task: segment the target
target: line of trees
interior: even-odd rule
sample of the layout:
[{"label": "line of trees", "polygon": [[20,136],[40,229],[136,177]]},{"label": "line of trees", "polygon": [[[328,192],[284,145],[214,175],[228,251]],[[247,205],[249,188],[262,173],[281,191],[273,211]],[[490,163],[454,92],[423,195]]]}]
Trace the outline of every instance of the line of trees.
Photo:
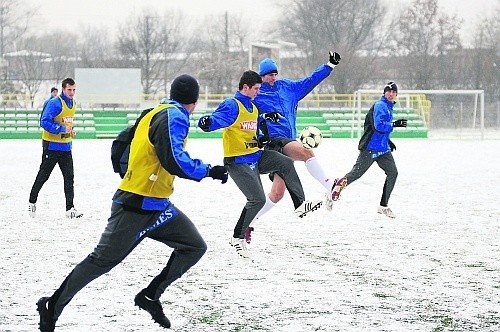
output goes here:
[{"label": "line of trees", "polygon": [[375,88],[388,79],[395,80],[405,89],[485,89],[488,101],[499,100],[500,93],[500,7],[475,26],[473,45],[464,48],[459,32],[464,22],[444,12],[438,6],[438,0],[414,0],[407,8],[396,14],[390,12],[382,0],[283,0],[279,3],[281,15],[279,19],[263,26],[260,37],[252,36],[253,29],[241,15],[210,16],[187,25],[189,21],[181,11],[171,11],[159,15],[155,8],[132,14],[123,21],[115,35],[105,29],[89,27],[80,35],[65,31],[50,31],[45,34],[30,30],[29,19],[33,13],[21,0],[0,0],[0,94],[15,93],[26,93],[33,101],[43,81],[57,83],[66,76],[72,76],[76,67],[103,68],[141,68],[143,94],[167,94],[170,80],[181,72],[188,72],[199,78],[201,84],[213,93],[230,93],[236,90],[238,79],[242,71],[248,69],[248,50],[250,43],[257,40],[284,40],[298,45],[289,57],[280,57],[280,76],[301,77],[309,73],[318,65],[327,61],[329,49],[342,54],[342,61],[326,84],[319,86],[320,92],[350,93],[360,88]]}]

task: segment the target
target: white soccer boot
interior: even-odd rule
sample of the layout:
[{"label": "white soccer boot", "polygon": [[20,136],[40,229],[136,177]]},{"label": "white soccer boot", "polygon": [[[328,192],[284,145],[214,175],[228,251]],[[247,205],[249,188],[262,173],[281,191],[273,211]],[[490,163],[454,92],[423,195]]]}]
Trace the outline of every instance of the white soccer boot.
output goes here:
[{"label": "white soccer boot", "polygon": [[333,207],[333,205],[332,192],[327,192],[325,195],[325,206],[327,210],[328,211],[332,211]]},{"label": "white soccer boot", "polygon": [[78,211],[74,208],[74,207],[69,210],[67,210],[65,214],[67,218],[71,219],[78,218],[82,217],[83,215],[84,214]]},{"label": "white soccer boot", "polygon": [[235,238],[234,237],[230,239],[229,244],[236,249],[236,253],[241,257],[247,259],[251,259],[249,252],[246,246],[246,242],[245,239]]},{"label": "white soccer boot", "polygon": [[309,213],[317,210],[322,206],[323,202],[322,200],[314,200],[312,201],[304,201],[296,210],[295,208],[295,213],[298,217],[302,218],[308,214]]},{"label": "white soccer boot", "polygon": [[31,218],[35,218],[36,216],[36,203],[29,203],[28,210],[29,215]]},{"label": "white soccer boot", "polygon": [[386,216],[390,218],[394,218],[396,217],[395,215],[389,207],[378,206],[378,213]]}]

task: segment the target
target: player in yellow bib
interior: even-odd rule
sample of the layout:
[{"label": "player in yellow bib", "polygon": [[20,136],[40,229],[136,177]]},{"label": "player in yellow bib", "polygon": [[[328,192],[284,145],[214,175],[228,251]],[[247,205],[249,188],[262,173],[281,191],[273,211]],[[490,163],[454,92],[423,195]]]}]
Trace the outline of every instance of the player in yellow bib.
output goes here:
[{"label": "player in yellow bib", "polygon": [[72,155],[72,140],[75,135],[73,128],[73,120],[76,110],[76,103],[73,98],[74,98],[76,87],[75,81],[71,78],[67,78],[62,81],[62,90],[60,95],[51,99],[44,105],[40,119],[40,125],[43,129],[42,134],[42,142],[43,152],[40,167],[30,193],[29,200],[28,210],[30,217],[36,217],[36,204],[39,193],[45,183],[49,178],[56,164],[58,164],[63,176],[64,186],[64,192],[66,200],[66,218],[80,218],[83,214],[74,208],[74,169]]},{"label": "player in yellow bib", "polygon": [[245,232],[254,218],[266,203],[266,197],[259,174],[278,173],[283,178],[292,195],[296,213],[300,218],[312,211],[317,210],[322,204],[321,200],[309,202],[305,200],[304,192],[299,178],[294,167],[293,160],[277,151],[263,150],[262,147],[268,138],[266,129],[259,126],[265,123],[263,114],[260,118],[258,110],[252,101],[259,91],[262,79],[258,73],[249,70],[244,72],[239,81],[239,89],[232,98],[225,99],[212,114],[200,118],[198,126],[205,131],[211,131],[223,128],[223,138],[224,164],[228,169],[230,176],[247,199],[246,203],[235,226],[230,243],[241,257],[251,259],[245,241]]},{"label": "player in yellow bib", "polygon": [[[53,332],[57,321],[64,309],[78,292],[93,280],[110,271],[131,253],[143,240],[149,238],[174,249],[162,270],[135,297],[134,304],[149,313],[154,321],[164,328],[170,328],[171,324],[164,312],[159,299],[169,286],[183,275],[200,260],[207,250],[207,245],[192,220],[170,201],[173,190],[173,183],[175,176],[198,182],[209,177],[226,183],[228,179],[227,169],[220,165],[212,166],[199,159],[192,159],[184,147],[189,131],[189,116],[195,110],[199,96],[199,85],[194,77],[187,75],[180,75],[173,80],[170,90],[170,98],[164,100],[139,121],[131,146],[127,171],[119,187],[113,197],[110,216],[106,227],[95,249],[73,269],[55,292],[50,296],[40,298],[36,305],[40,316],[39,329],[43,332]],[[150,255],[168,256],[162,251],[156,249]],[[145,326],[143,330],[152,330]]]}]

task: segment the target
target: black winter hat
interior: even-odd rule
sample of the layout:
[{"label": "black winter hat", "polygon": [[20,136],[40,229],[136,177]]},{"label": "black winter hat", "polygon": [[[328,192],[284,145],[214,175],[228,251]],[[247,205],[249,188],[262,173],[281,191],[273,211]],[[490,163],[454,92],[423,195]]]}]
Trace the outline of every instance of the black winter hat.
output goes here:
[{"label": "black winter hat", "polygon": [[187,74],[183,74],[175,78],[171,85],[170,92],[170,98],[177,101],[182,104],[189,104],[197,102],[199,95],[199,84],[195,78]]},{"label": "black winter hat", "polygon": [[392,91],[391,90],[396,92],[396,93],[398,92],[398,88],[395,82],[391,81],[392,82],[388,82],[384,87],[383,93],[384,91],[384,93],[388,91]]}]

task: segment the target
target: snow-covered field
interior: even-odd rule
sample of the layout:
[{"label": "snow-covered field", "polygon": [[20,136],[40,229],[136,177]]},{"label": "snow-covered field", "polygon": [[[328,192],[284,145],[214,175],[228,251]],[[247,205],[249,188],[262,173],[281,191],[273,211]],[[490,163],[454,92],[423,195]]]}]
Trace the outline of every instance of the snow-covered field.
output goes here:
[{"label": "snow-covered field", "polygon": [[[199,183],[178,179],[172,201],[196,222],[210,249],[199,263],[166,291],[161,300],[175,331],[500,331],[500,140],[394,139],[398,149],[394,154],[399,171],[399,178],[389,204],[398,217],[394,221],[376,214],[384,179],[384,173],[375,165],[360,179],[347,188],[331,213],[323,209],[303,219],[296,218],[288,196],[258,222],[250,248],[254,263],[241,260],[227,243],[245,200],[231,180],[225,186],[208,178]],[[39,196],[37,219],[29,218],[27,212],[28,195],[40,163],[42,143],[38,140],[1,140],[0,145],[1,156],[0,211],[0,331],[37,331],[38,317],[35,304],[39,297],[51,295],[75,265],[93,250],[107,221],[112,197],[120,178],[112,172],[109,154],[111,140],[75,140],[74,147],[76,208],[84,212],[83,219],[67,220],[64,216],[64,196],[60,171],[56,168]],[[134,307],[133,298],[163,268],[172,249],[147,239],[121,264],[83,289],[66,308],[58,322],[56,331],[162,331],[145,312]],[[357,157],[357,139],[326,139],[315,152],[331,177],[345,175]],[[221,162],[221,140],[193,140],[187,142],[191,154],[213,164]],[[308,198],[323,197],[323,189],[307,172],[303,164],[296,162]],[[268,189],[271,183],[265,177],[263,181]]]}]

